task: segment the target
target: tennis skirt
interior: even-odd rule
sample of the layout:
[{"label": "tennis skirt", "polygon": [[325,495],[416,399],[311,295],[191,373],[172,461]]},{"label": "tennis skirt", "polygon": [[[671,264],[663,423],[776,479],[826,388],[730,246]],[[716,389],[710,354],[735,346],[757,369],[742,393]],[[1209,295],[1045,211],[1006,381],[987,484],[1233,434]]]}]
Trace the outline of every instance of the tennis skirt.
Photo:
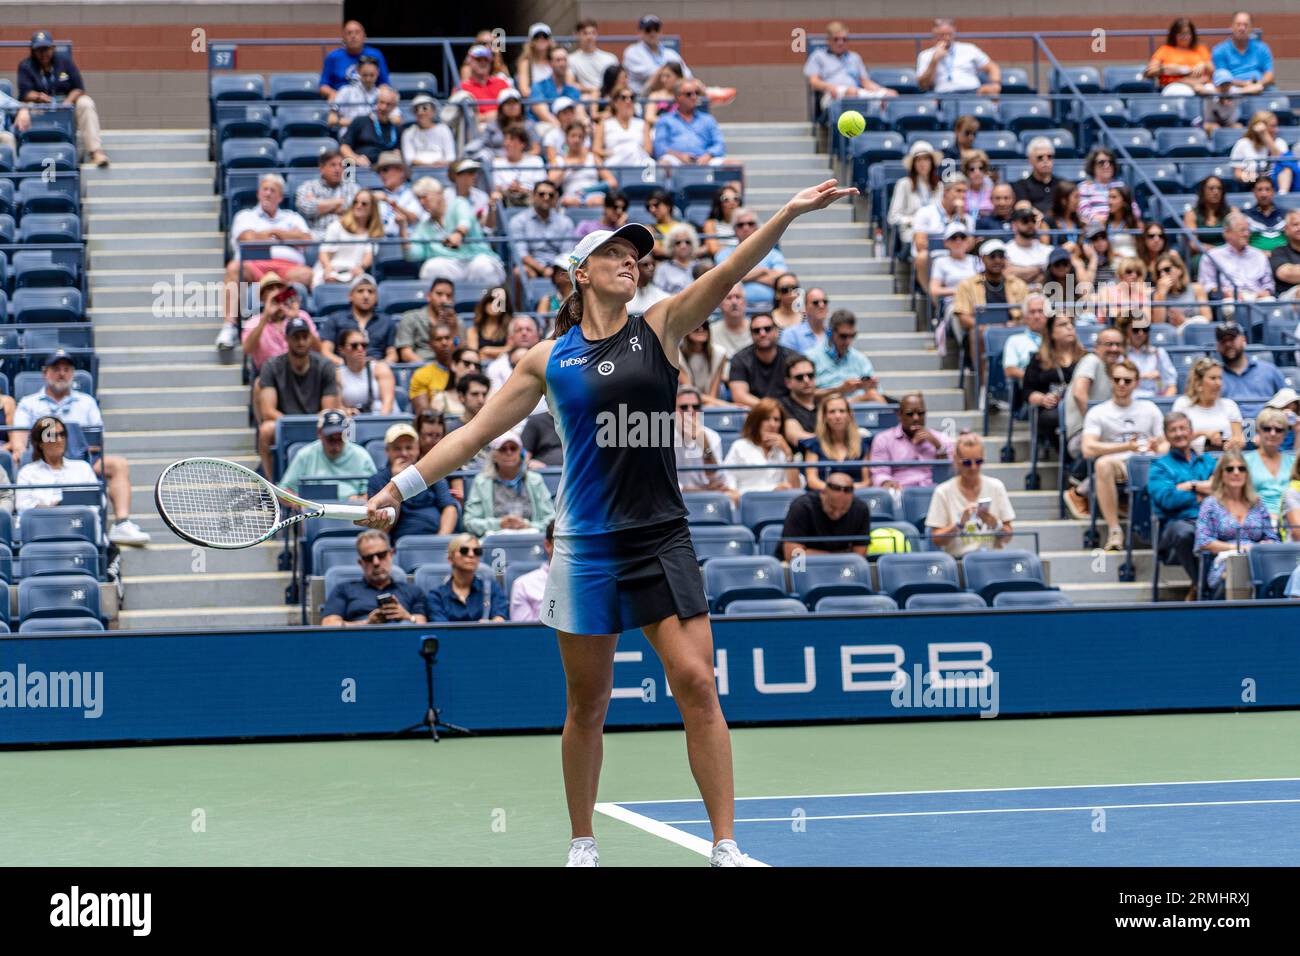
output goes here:
[{"label": "tennis skirt", "polygon": [[571,634],[615,634],[649,625],[674,615],[684,620],[708,611],[701,572],[685,518],[600,535],[556,536],[540,616],[540,623]]}]

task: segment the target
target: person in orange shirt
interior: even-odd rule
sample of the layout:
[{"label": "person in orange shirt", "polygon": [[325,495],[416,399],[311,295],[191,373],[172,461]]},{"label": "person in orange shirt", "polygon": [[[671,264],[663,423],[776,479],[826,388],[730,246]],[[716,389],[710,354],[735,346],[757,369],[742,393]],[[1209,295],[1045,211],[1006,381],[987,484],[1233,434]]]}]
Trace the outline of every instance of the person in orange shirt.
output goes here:
[{"label": "person in orange shirt", "polygon": [[1199,43],[1195,26],[1188,18],[1179,17],[1171,23],[1166,42],[1154,52],[1144,75],[1157,80],[1164,95],[1194,95],[1198,93],[1212,94],[1214,89],[1211,83],[1213,68],[1212,55],[1207,47]]}]

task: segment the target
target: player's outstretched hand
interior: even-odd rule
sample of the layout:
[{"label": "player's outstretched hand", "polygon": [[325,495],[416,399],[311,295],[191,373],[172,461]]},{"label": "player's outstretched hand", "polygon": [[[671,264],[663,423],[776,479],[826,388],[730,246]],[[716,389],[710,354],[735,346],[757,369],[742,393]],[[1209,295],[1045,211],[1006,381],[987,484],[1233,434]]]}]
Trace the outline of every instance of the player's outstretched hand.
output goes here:
[{"label": "player's outstretched hand", "polygon": [[355,524],[365,527],[383,531],[389,531],[395,520],[396,506],[400,505],[397,495],[386,486],[367,502],[368,514],[366,518],[357,520]]},{"label": "player's outstretched hand", "polygon": [[794,196],[787,204],[788,208],[797,216],[823,208],[842,198],[858,194],[859,190],[855,187],[839,188],[837,179],[831,179],[803,190]]}]

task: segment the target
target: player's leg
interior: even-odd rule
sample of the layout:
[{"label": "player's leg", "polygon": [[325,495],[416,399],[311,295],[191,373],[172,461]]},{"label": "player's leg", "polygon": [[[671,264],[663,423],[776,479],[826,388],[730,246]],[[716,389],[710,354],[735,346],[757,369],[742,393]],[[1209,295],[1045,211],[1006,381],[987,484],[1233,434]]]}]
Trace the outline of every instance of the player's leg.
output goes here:
[{"label": "player's leg", "polygon": [[728,728],[719,702],[714,670],[713,645],[709,615],[698,614],[683,620],[675,614],[642,629],[664,666],[666,678],[683,719],[690,766],[710,818],[715,842],[734,838],[734,789],[731,746]]},{"label": "player's leg", "polygon": [[562,739],[562,766],[573,838],[593,837],[592,820],[603,756],[603,727],[612,689],[614,656],[618,635],[577,635],[559,631],[557,637],[566,679],[566,715]]}]

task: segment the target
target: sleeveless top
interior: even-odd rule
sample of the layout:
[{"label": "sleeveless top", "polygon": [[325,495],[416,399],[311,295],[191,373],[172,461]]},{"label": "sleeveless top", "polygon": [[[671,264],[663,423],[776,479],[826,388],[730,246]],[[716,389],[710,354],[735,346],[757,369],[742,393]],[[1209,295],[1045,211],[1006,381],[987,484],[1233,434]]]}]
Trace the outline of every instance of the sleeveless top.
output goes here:
[{"label": "sleeveless top", "polygon": [[378,413],[382,408],[378,383],[374,375],[372,362],[367,361],[366,366],[360,373],[352,373],[345,364],[339,367],[340,392],[340,400],[345,407],[357,408],[363,413]]},{"label": "sleeveless top", "polygon": [[656,335],[640,314],[631,314],[622,329],[605,339],[590,342],[576,325],[557,338],[546,367],[546,397],[564,452],[564,467],[557,498],[555,535],[594,535],[681,519],[688,515],[678,484],[674,446],[674,417],[679,371],[669,362]]}]

